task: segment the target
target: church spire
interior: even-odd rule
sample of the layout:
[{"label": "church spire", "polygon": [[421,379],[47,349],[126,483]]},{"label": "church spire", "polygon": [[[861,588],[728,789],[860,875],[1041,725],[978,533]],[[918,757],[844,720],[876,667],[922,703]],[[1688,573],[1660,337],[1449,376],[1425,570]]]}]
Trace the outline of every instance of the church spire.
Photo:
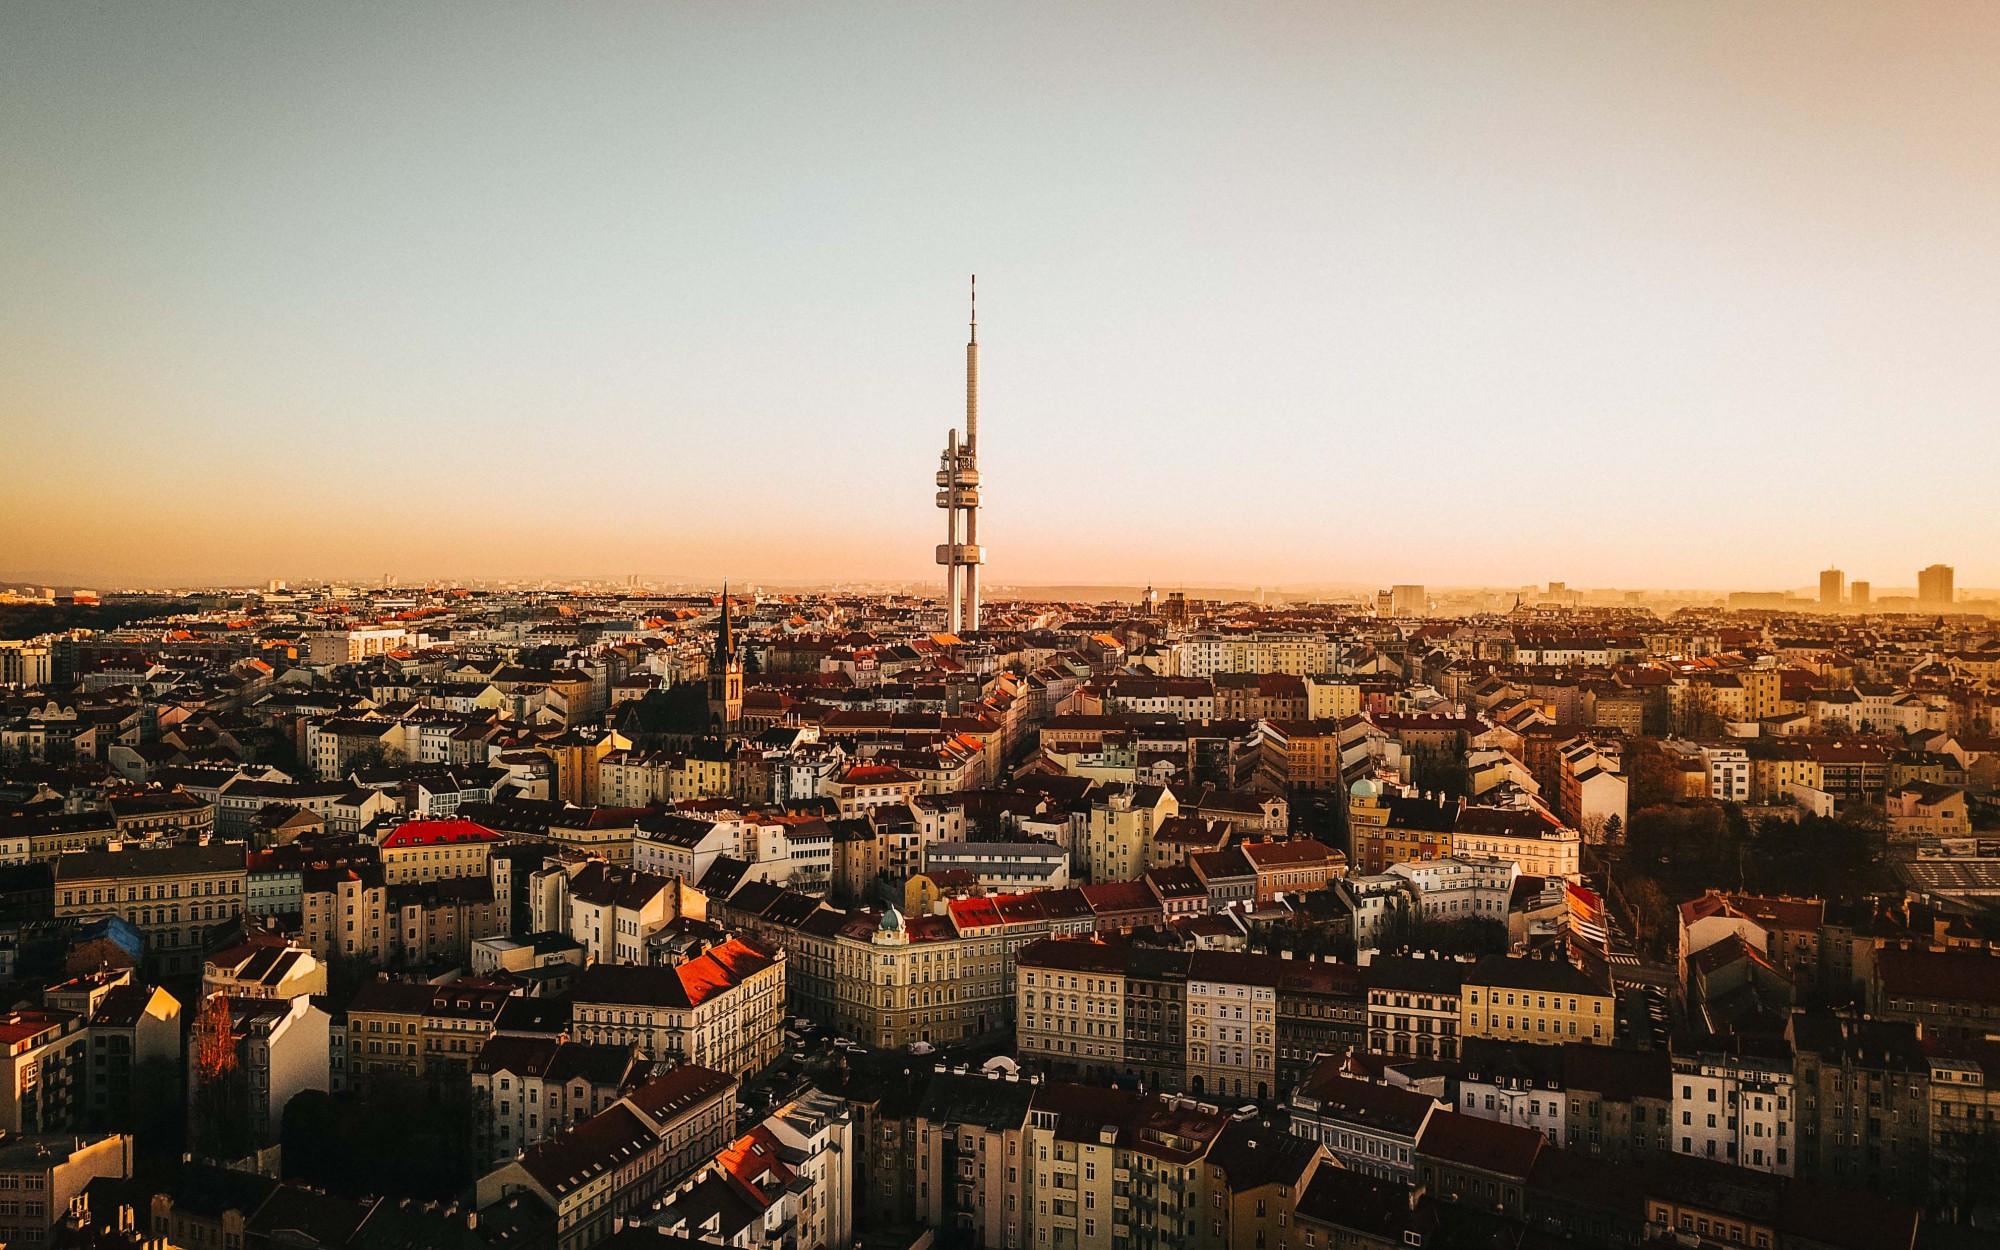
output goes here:
[{"label": "church spire", "polygon": [[717,640],[717,654],[726,659],[734,655],[735,648],[733,634],[733,621],[731,601],[726,578],[722,590],[721,620]]}]

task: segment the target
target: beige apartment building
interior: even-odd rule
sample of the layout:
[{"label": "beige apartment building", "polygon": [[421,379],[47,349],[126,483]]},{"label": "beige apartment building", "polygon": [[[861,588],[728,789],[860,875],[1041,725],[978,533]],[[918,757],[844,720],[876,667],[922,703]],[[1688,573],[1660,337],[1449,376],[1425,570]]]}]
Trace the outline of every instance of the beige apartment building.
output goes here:
[{"label": "beige apartment building", "polygon": [[500,834],[467,819],[409,821],[390,830],[377,846],[385,884],[396,885],[461,877],[487,877],[490,848],[504,840]]},{"label": "beige apartment building", "polygon": [[204,927],[230,918],[244,909],[247,874],[246,845],[237,841],[67,852],[56,860],[54,888],[55,913],[58,918],[117,915],[138,929],[145,941],[148,959],[165,975],[196,971],[201,967],[201,934]]},{"label": "beige apartment building", "polygon": [[595,964],[579,974],[572,992],[572,1035],[582,1042],[635,1046],[645,1058],[691,1063],[742,1076],[753,1075],[778,1057],[786,1002],[785,951],[769,951],[736,937],[693,958],[669,967]]}]

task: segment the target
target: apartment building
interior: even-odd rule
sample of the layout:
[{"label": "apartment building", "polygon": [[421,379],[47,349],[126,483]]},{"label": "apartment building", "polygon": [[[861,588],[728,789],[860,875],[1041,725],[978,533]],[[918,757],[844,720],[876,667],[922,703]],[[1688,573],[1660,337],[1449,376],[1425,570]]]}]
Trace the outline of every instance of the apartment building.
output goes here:
[{"label": "apartment building", "polygon": [[485,1041],[470,1070],[475,1125],[486,1160],[495,1165],[583,1120],[603,1112],[636,1083],[643,1068],[634,1046],[576,1042],[564,1036],[492,1036]]},{"label": "apartment building", "polygon": [[377,849],[386,884],[393,885],[466,877],[487,878],[490,849],[504,840],[501,834],[467,819],[411,820],[393,828],[380,839]]},{"label": "apartment building", "polygon": [[202,966],[202,997],[219,992],[235,997],[289,998],[327,993],[326,967],[308,951],[280,940],[243,942],[206,956]]},{"label": "apartment building", "polygon": [[1121,1070],[1125,1052],[1124,1021],[1127,961],[1132,949],[1124,941],[1038,941],[1017,956],[1016,1022],[1018,1054],[1046,1065],[1055,1074],[1108,1078]]},{"label": "apartment building", "polygon": [[1179,814],[1179,802],[1171,788],[1158,785],[1130,785],[1110,788],[1092,798],[1080,862],[1073,866],[1089,881],[1100,882],[1137,879],[1151,865],[1151,849],[1155,833],[1163,821]]},{"label": "apartment building", "polygon": [[1377,1054],[1454,1060],[1458,1053],[1458,1032],[1461,1026],[1461,986],[1470,966],[1452,960],[1397,957],[1376,958],[1368,967],[1368,1051]]},{"label": "apartment building", "polygon": [[1794,1012],[1788,1028],[1796,1079],[1796,1175],[1834,1185],[1853,1186],[1921,1202],[1929,1192],[1932,1064],[1914,1024],[1904,1021],[1873,1020],[1815,1012]]},{"label": "apartment building", "polygon": [[673,1059],[747,1077],[777,1058],[786,1003],[786,952],[768,950],[739,938],[733,938],[673,966],[647,967],[596,964],[579,973],[572,991],[572,1032],[579,1041],[631,1046],[652,1061]]},{"label": "apartment building", "polygon": [[1581,834],[1540,806],[1506,807],[1471,806],[1459,811],[1452,833],[1451,853],[1464,856],[1504,859],[1516,863],[1522,875],[1579,879]]},{"label": "apartment building", "polygon": [[1928,1127],[1929,1131],[1928,1158],[1934,1193],[1952,1209],[1965,1210],[1980,1202],[1989,1183],[1991,1161],[2000,1151],[2000,1042],[1983,1039],[1929,1044],[1926,1049],[1930,1060]]},{"label": "apartment building", "polygon": [[122,1133],[81,1136],[66,1133],[14,1136],[0,1142],[0,1243],[13,1247],[38,1247],[57,1241],[57,1228],[70,1215],[72,1204],[94,1179],[121,1180],[131,1175],[134,1139]]},{"label": "apartment building", "polygon": [[1289,1097],[1292,1132],[1318,1143],[1341,1166],[1358,1173],[1408,1184],[1416,1179],[1416,1147],[1432,1117],[1447,1110],[1441,1101],[1421,1091],[1369,1081],[1348,1074],[1344,1057],[1330,1056],[1320,1061]]},{"label": "apartment building", "polygon": [[135,1078],[143,1076],[139,1069],[147,1060],[163,1060],[178,1066],[182,1056],[181,1003],[164,989],[137,982],[130,968],[89,973],[45,990],[43,997],[46,1010],[73,1013],[84,1019],[90,1058],[82,1070],[81,1121],[89,1126],[124,1122],[131,1115]]},{"label": "apartment building", "polygon": [[1299,1235],[1295,1230],[1297,1203],[1319,1168],[1330,1161],[1327,1151],[1316,1142],[1290,1132],[1280,1132],[1270,1123],[1233,1118],[1210,1148],[1205,1161],[1210,1202],[1206,1244],[1214,1250],[1287,1250]]},{"label": "apartment building", "polygon": [[22,1008],[0,1016],[0,1105],[0,1129],[11,1134],[40,1134],[67,1130],[79,1123],[86,1089],[89,1050],[84,1018],[72,1011]]},{"label": "apartment building", "polygon": [[[545,907],[532,909],[538,930],[564,929],[583,947],[586,962],[636,965],[647,961],[647,940],[683,914],[683,902],[692,902],[697,916],[702,911],[701,900],[682,880],[592,859],[580,865],[569,864],[551,868],[534,879],[547,881],[555,896],[554,906],[547,903],[548,893],[537,890],[537,900]],[[567,925],[562,925],[560,912],[567,911]]]},{"label": "apartment building", "polygon": [[141,932],[150,963],[166,976],[199,970],[201,962],[201,933],[204,927],[234,917],[244,909],[247,875],[244,843],[212,842],[67,852],[55,864],[55,915],[83,919],[106,915],[117,916]]},{"label": "apartment building", "polygon": [[479,1178],[474,1191],[476,1207],[485,1212],[521,1193],[534,1194],[555,1216],[555,1250],[586,1250],[609,1236],[616,1221],[646,1210],[727,1147],[735,1128],[734,1096],[738,1086],[736,1077],[692,1064],[684,1064],[643,1084],[595,1116],[530,1148]]},{"label": "apartment building", "polygon": [[1035,1245],[1077,1250],[1111,1250],[1116,1242],[1136,1250],[1157,1250],[1198,1244],[1208,1236],[1211,1221],[1206,1157],[1229,1121],[1216,1107],[1192,1100],[1063,1083],[1037,1086],[1030,1109],[1028,1150],[1034,1174]]},{"label": "apartment building", "polygon": [[350,999],[346,1013],[346,1071],[354,1083],[382,1077],[449,1079],[468,1076],[489,1037],[493,1036],[499,1015],[516,991],[508,984],[465,977],[440,985],[381,979],[363,984]]},{"label": "apartment building", "polygon": [[[225,1079],[239,1082],[251,1136],[259,1146],[278,1143],[284,1109],[301,1091],[329,1089],[332,1051],[330,1016],[309,999],[235,998],[218,995],[205,1000],[203,1010],[225,1016],[236,1058],[234,1069]],[[190,1049],[190,1061],[199,1061],[199,1047]],[[190,1073],[190,1089],[199,1075]]]},{"label": "apartment building", "polygon": [[1566,960],[1509,956],[1489,956],[1468,970],[1461,985],[1459,1034],[1463,1037],[1553,1045],[1570,1042],[1610,1045],[1615,1040],[1616,1022],[1615,999],[1608,985],[1600,985]]},{"label": "apartment building", "polygon": [[1150,1089],[1179,1090],[1221,1098],[1270,1098],[1280,1095],[1320,1054],[1341,1053],[1365,1037],[1361,976],[1355,967],[1238,952],[1164,949],[1132,944],[1118,935],[1042,940],[1020,951],[1016,979],[1017,1053],[1054,1075],[1105,1078],[1125,1071],[1141,1074]]},{"label": "apartment building", "polygon": [[916,1118],[916,1175],[922,1220],[931,1227],[954,1230],[989,1250],[1026,1250],[1033,1231],[1034,1169],[1028,1158],[1028,1121],[1036,1086],[1011,1074],[940,1071],[932,1076]]},{"label": "apartment building", "polygon": [[1187,1064],[1188,1089],[1197,1096],[1272,1098],[1275,1094],[1277,1041],[1277,985],[1285,961],[1276,957],[1196,950],[1190,957],[1186,992]]},{"label": "apartment building", "polygon": [[1741,1035],[1686,1039],[1673,1052],[1673,1135],[1674,1153],[1782,1176],[1793,1176],[1797,1165],[1796,1080],[1791,1046],[1779,1039]]},{"label": "apartment building", "polygon": [[1453,853],[1460,806],[1458,800],[1412,793],[1390,793],[1381,783],[1365,777],[1351,784],[1348,804],[1352,871],[1380,875],[1392,864],[1433,859]]}]

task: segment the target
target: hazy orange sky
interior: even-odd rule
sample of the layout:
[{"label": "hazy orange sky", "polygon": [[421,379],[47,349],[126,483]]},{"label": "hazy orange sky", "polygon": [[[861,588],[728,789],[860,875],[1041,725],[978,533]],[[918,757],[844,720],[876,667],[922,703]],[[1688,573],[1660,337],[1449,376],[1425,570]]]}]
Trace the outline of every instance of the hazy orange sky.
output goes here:
[{"label": "hazy orange sky", "polygon": [[1984,4],[537,5],[135,6],[10,2],[0,19],[0,574],[120,583],[331,577],[617,574],[804,578],[936,576],[930,474],[960,407],[966,273],[980,273],[988,584],[1065,580],[1799,587],[1830,561],[1882,587],[1911,585],[1921,563],[1955,563],[1960,586],[2000,584],[2000,419],[2000,5]]}]

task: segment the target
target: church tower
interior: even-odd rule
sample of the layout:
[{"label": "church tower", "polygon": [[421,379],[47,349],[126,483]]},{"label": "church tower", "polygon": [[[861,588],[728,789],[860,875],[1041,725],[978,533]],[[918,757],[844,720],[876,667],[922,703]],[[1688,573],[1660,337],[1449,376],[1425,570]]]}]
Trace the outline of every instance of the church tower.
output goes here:
[{"label": "church tower", "polygon": [[734,635],[732,605],[726,581],[722,596],[722,615],[714,650],[709,662],[707,686],[711,733],[719,739],[735,735],[740,727],[743,705],[743,666]]}]

